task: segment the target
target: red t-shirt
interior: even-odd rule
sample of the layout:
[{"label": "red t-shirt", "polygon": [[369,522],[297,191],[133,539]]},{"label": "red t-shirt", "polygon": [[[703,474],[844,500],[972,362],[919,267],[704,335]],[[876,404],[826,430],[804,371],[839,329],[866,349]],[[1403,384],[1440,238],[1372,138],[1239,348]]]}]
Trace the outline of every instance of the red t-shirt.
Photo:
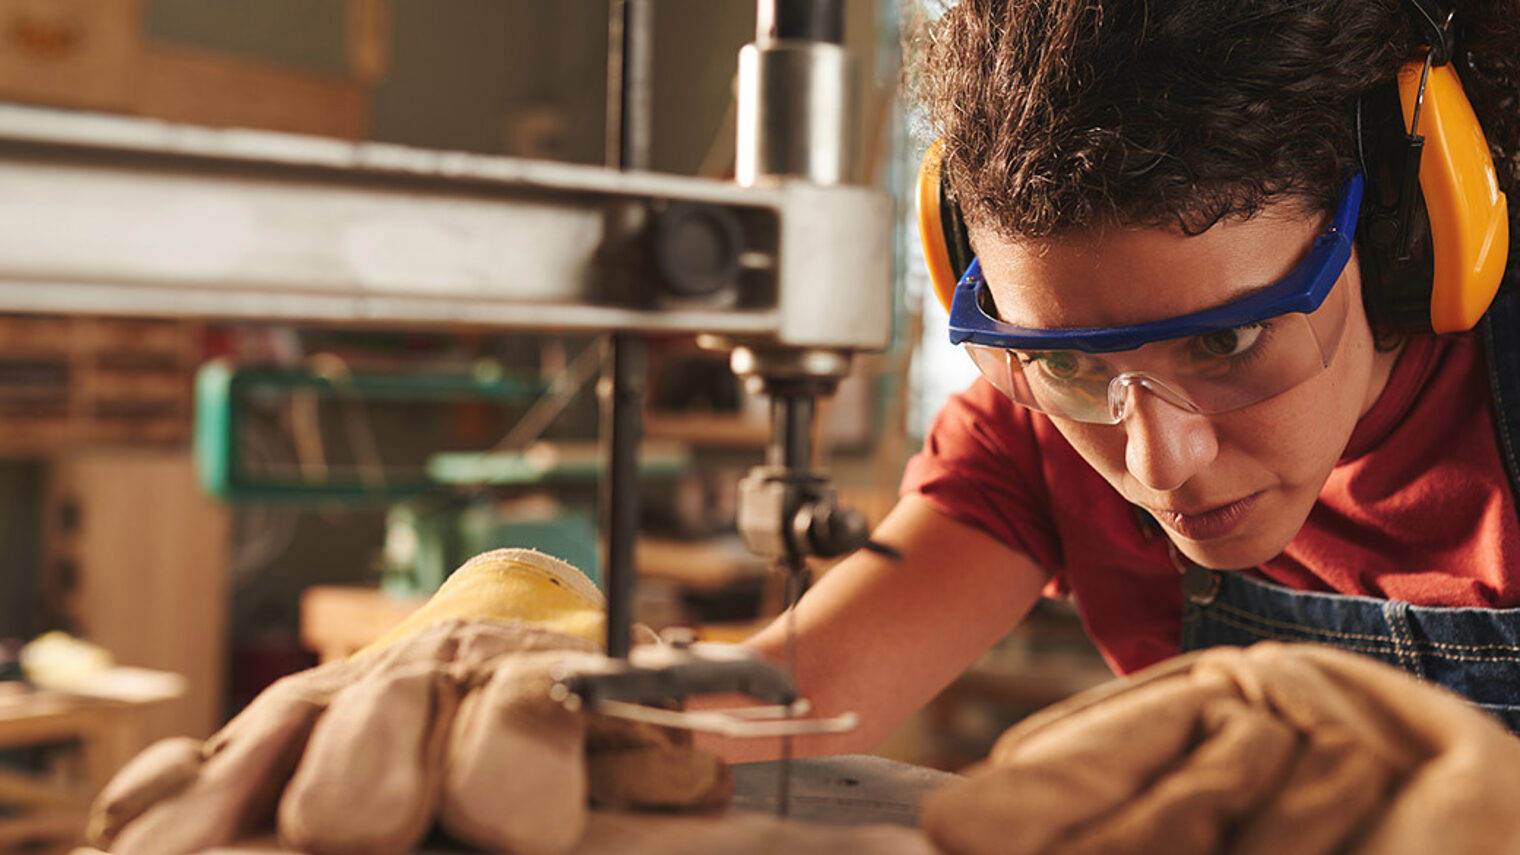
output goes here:
[{"label": "red t-shirt", "polygon": [[[1283,553],[1250,573],[1295,589],[1370,596],[1430,606],[1520,607],[1520,547],[1520,523],[1496,443],[1485,363],[1477,338],[1465,336],[1411,338],[1397,360],[1385,390],[1358,425],[1303,528]],[[1116,672],[1128,673],[1178,653],[1182,607],[1178,573],[1162,536],[1068,445],[1046,417],[1013,404],[982,379],[942,408],[921,450],[908,464],[900,492],[920,494],[946,515],[979,528],[1031,557],[1053,574],[1047,595],[1073,595],[1087,630]]]}]

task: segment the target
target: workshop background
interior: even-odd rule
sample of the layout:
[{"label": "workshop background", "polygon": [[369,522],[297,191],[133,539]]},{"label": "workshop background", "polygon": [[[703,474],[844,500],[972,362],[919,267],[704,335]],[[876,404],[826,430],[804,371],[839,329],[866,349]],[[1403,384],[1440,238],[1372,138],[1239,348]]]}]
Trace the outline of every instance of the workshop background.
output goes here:
[{"label": "workshop background", "polygon": [[[207,736],[274,678],[362,646],[411,609],[462,556],[496,545],[537,545],[599,575],[598,494],[604,342],[594,335],[502,334],[483,328],[357,329],[141,318],[127,306],[103,306],[98,315],[0,315],[0,640],[0,798],[0,851],[67,851],[84,801],[127,755],[163,735]],[[606,162],[607,0],[0,0],[0,99],[35,106],[116,113],[219,128],[233,127],[590,164]],[[739,544],[733,518],[737,479],[760,459],[770,430],[765,402],[746,393],[721,355],[673,337],[651,341],[637,618],[656,628],[692,624],[706,637],[737,641],[779,610],[782,582]],[[907,195],[922,147],[921,119],[898,97],[904,34],[937,6],[911,0],[849,0],[845,33],[857,65],[860,137],[854,180],[887,188],[900,202],[893,346],[857,361],[853,375],[822,409],[817,446],[846,503],[878,520],[894,502],[898,477],[940,399],[972,378],[970,362],[944,341],[943,313],[925,297]],[[1050,603],[883,747],[884,755],[951,770],[977,758],[1012,719],[1107,676],[1068,608]],[[653,169],[719,178],[733,170],[735,54],[754,34],[754,5],[746,0],[659,0],[655,5]],[[198,443],[244,463],[260,484],[216,499],[200,488],[191,448]],[[22,666],[49,691],[25,687]]]}]

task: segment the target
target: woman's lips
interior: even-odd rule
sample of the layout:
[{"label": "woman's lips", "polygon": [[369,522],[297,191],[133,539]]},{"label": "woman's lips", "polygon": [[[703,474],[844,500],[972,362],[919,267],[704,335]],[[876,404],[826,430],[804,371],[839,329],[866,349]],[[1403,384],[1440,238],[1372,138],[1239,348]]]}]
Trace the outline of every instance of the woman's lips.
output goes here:
[{"label": "woman's lips", "polygon": [[1184,513],[1176,511],[1158,510],[1152,511],[1163,525],[1183,537],[1195,541],[1205,541],[1223,537],[1234,531],[1248,516],[1261,493],[1257,493],[1228,504],[1197,513]]}]

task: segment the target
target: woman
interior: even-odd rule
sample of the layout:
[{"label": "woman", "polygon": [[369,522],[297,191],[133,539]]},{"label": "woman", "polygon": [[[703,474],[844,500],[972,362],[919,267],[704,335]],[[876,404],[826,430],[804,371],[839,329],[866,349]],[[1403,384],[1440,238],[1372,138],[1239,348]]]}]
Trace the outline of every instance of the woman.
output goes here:
[{"label": "woman", "polygon": [[[1397,255],[1429,256],[1418,201],[1399,228],[1404,144],[1394,80],[1403,65],[1410,89],[1454,70],[1488,140],[1499,190],[1513,191],[1520,129],[1520,10],[1515,3],[1467,3],[1450,10],[1404,0],[1223,3],[965,0],[938,21],[921,74],[943,153],[944,173],[978,261],[956,290],[951,329],[972,351],[985,377],[945,406],[903,479],[900,502],[873,537],[901,551],[901,561],[863,552],[830,571],[797,605],[797,683],[822,711],[859,710],[866,723],[857,734],[807,743],[809,752],[868,749],[1016,624],[1042,594],[1074,597],[1087,629],[1116,672],[1127,673],[1194,647],[1276,638],[1334,644],[1374,656],[1454,689],[1520,726],[1520,526],[1488,374],[1504,357],[1503,334],[1398,332],[1401,310],[1382,294],[1402,280],[1433,280]],[[750,643],[781,658],[787,624],[780,620]]]}]

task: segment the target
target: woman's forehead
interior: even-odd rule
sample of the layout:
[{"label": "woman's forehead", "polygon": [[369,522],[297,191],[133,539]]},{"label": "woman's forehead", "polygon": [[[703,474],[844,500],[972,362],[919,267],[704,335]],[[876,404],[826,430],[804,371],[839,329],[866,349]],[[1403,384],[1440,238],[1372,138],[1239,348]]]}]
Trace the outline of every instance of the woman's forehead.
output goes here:
[{"label": "woman's forehead", "polygon": [[1227,219],[1199,234],[1189,235],[1176,228],[1115,226],[1035,239],[1010,238],[973,228],[971,237],[1001,319],[1013,325],[1050,329],[1111,326],[1154,321],[1220,305],[1264,287],[1287,275],[1304,257],[1325,224],[1325,215],[1286,206],[1271,207],[1247,219]]}]

